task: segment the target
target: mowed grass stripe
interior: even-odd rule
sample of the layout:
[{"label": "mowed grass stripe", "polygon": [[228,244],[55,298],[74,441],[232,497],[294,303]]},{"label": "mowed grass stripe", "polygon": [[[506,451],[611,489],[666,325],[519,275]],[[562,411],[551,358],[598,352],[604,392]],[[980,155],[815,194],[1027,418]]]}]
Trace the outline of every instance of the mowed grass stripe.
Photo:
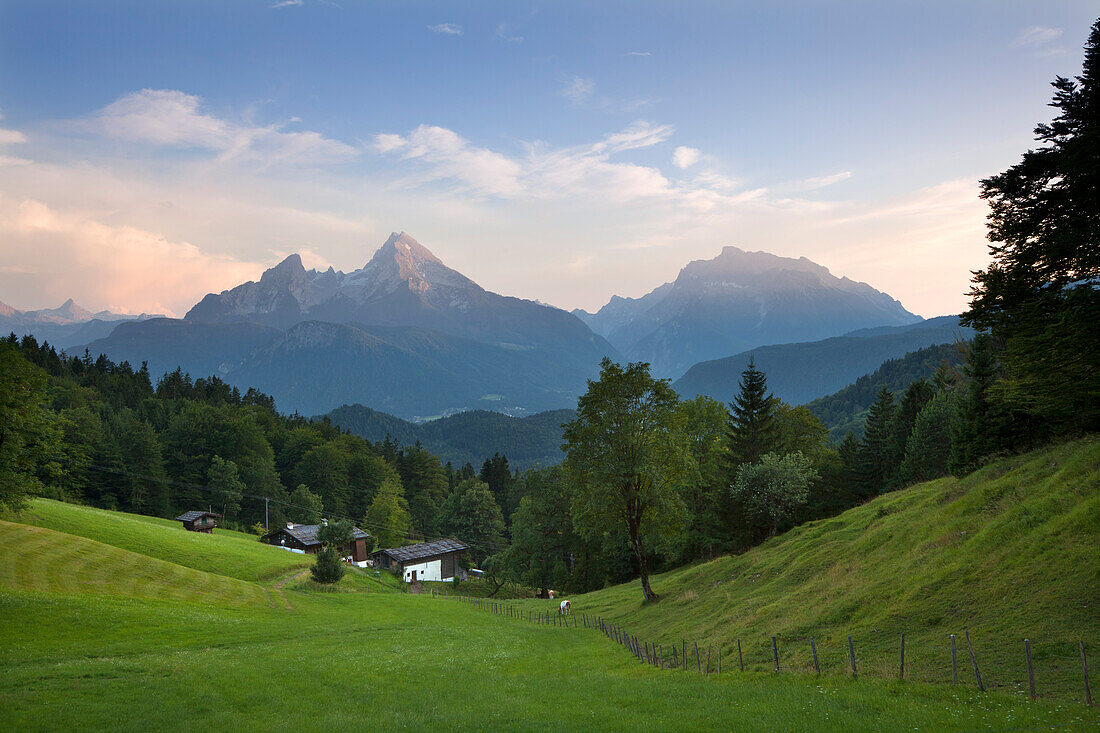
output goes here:
[{"label": "mowed grass stripe", "polygon": [[13,589],[58,593],[115,595],[139,598],[169,599],[229,606],[275,606],[275,600],[261,587],[253,583],[197,570],[114,547],[92,540],[38,527],[17,524],[0,520],[0,564],[4,569],[2,580],[5,586]]}]

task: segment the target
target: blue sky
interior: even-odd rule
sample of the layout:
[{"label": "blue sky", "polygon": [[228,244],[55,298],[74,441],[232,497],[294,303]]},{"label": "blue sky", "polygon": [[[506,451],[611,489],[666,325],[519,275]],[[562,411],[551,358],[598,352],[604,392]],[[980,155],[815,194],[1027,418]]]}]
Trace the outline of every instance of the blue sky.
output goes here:
[{"label": "blue sky", "polygon": [[406,230],[451,265],[490,289],[567,307],[596,308],[614,294],[637,296],[671,278],[691,259],[714,257],[724,244],[808,258],[889,292],[922,316],[961,310],[970,270],[985,264],[984,205],[977,198],[977,180],[1011,165],[1029,145],[1034,124],[1049,117],[1050,80],[1079,72],[1084,38],[1100,11],[1098,2],[609,3],[223,2],[6,2],[0,8],[0,297],[17,308],[43,307],[72,296],[89,307],[181,313],[204,294],[253,278],[288,252],[302,251],[308,265],[360,267],[391,230]]}]

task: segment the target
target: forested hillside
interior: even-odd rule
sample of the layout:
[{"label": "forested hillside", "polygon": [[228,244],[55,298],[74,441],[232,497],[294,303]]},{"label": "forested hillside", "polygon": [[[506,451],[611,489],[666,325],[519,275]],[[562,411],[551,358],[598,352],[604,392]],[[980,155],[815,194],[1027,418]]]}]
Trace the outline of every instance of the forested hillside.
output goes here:
[{"label": "forested hillside", "polygon": [[418,442],[426,449],[455,466],[468,463],[479,465],[492,454],[498,453],[507,457],[512,468],[522,470],[539,466],[555,465],[561,462],[562,425],[573,417],[573,410],[547,411],[524,417],[512,417],[501,413],[482,410],[470,411],[418,424],[357,404],[339,407],[325,416],[334,424],[370,441],[381,442],[388,436],[400,445],[410,445]]},{"label": "forested hillside", "polygon": [[907,354],[903,357],[889,360],[872,373],[862,376],[852,384],[834,394],[808,402],[805,406],[827,426],[831,441],[839,444],[850,431],[858,437],[862,435],[868,411],[883,385],[897,396],[912,382],[921,379],[931,379],[939,372],[945,377],[955,377],[965,358],[966,344],[945,344],[924,348]]}]

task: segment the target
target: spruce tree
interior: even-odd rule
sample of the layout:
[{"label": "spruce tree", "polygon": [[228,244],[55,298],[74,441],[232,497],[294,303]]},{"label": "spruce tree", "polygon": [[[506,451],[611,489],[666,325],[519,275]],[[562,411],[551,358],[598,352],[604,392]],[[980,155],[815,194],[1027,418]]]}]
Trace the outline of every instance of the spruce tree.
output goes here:
[{"label": "spruce tree", "polygon": [[919,414],[936,394],[934,387],[923,378],[910,383],[898,406],[893,424],[889,458],[891,465],[891,472],[885,477],[888,488],[896,486],[899,478],[897,470],[905,457],[908,442]]},{"label": "spruce tree", "polygon": [[986,333],[979,333],[973,341],[964,370],[967,381],[964,394],[953,429],[950,470],[957,475],[964,475],[977,467],[982,459],[997,451],[1003,444],[1002,436],[1005,419],[1000,406],[995,403],[991,391],[998,378],[1000,370],[994,351],[993,337]]},{"label": "spruce tree", "polygon": [[767,391],[766,374],[755,367],[754,357],[750,357],[748,367],[743,371],[738,394],[730,405],[727,434],[729,467],[731,476],[735,474],[738,466],[758,462],[760,457],[771,450],[774,439],[774,421],[777,401]]},{"label": "spruce tree", "polygon": [[886,487],[886,481],[893,472],[895,464],[892,447],[895,410],[894,398],[888,387],[882,386],[876,400],[869,409],[864,435],[860,445],[857,463],[857,482],[860,493],[866,496],[872,496],[882,493]]}]

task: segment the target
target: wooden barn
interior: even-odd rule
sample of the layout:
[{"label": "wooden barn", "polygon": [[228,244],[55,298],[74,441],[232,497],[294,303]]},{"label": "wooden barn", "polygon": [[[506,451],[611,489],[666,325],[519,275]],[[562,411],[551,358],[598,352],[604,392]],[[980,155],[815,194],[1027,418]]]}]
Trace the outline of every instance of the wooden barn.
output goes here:
[{"label": "wooden barn", "polygon": [[[262,541],[269,544],[308,554],[318,554],[322,548],[322,544],[317,536],[322,525],[317,524],[311,525],[289,523],[284,527],[268,533],[262,537]],[[340,548],[340,554],[358,564],[365,564],[369,557],[367,543],[370,535],[355,526],[353,530],[353,538],[351,542]]]},{"label": "wooden barn", "polygon": [[452,581],[456,576],[463,580],[467,577],[458,561],[469,548],[465,543],[453,538],[449,538],[396,548],[383,549],[375,552],[372,556],[376,567],[388,570],[403,578],[405,582],[428,581]]},{"label": "wooden barn", "polygon": [[176,518],[183,523],[184,528],[190,531],[212,534],[213,529],[218,525],[216,520],[222,516],[214,512],[192,511],[188,511]]}]

